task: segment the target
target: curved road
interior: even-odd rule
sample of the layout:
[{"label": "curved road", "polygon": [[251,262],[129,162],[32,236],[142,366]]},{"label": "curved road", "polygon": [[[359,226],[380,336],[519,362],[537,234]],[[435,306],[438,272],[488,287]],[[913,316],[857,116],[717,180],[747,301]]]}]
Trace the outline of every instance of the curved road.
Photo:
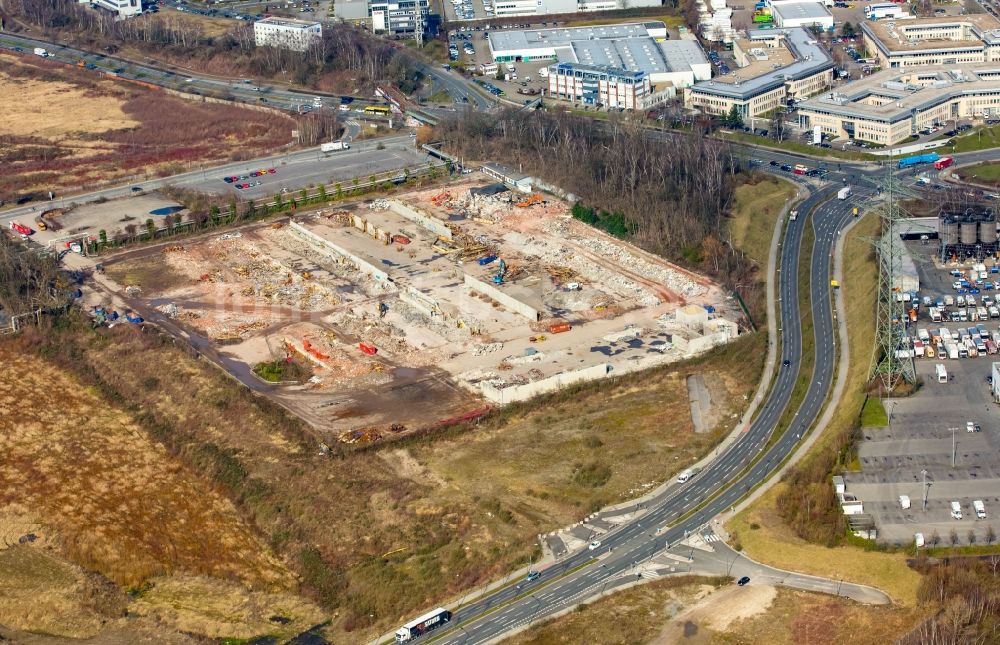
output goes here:
[{"label": "curved road", "polygon": [[[833,249],[840,231],[851,219],[850,205],[855,201],[833,200],[841,184],[827,184],[821,189],[810,188],[810,195],[798,206],[799,218],[788,224],[780,255],[779,297],[781,301],[780,330],[782,341],[781,358],[789,360],[790,366],[780,368],[773,385],[755,420],[734,444],[685,485],[668,487],[661,497],[619,512],[636,512],[638,517],[603,536],[600,551],[580,551],[547,568],[538,580],[507,587],[457,610],[450,626],[424,638],[445,643],[485,643],[531,621],[556,612],[606,588],[630,582],[634,565],[686,537],[735,504],[751,489],[764,481],[794,449],[821,411],[833,381],[835,364],[834,333],[830,288]],[[804,229],[812,225],[816,238],[810,251],[810,304],[813,319],[815,347],[819,348],[806,393],[787,430],[767,446],[787,409],[799,375],[802,356],[802,328],[798,286],[798,268]],[[868,196],[864,188],[854,187],[856,198]]]}]

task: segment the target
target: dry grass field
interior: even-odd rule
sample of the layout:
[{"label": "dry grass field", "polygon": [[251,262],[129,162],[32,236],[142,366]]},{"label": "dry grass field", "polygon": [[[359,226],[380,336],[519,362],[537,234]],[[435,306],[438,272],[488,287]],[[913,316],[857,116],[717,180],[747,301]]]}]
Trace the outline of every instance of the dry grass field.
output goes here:
[{"label": "dry grass field", "polygon": [[189,101],[152,88],[140,86],[106,76],[99,71],[73,67],[35,57],[0,52],[0,110],[6,117],[0,121],[0,160],[6,171],[0,175],[0,199],[8,201],[34,193],[59,192],[91,188],[106,180],[138,173],[153,175],[174,172],[192,163],[252,156],[265,153],[287,143],[294,123],[289,117],[232,105]]},{"label": "dry grass field", "polygon": [[[11,378],[0,381],[0,530],[0,623],[12,629],[83,638],[97,635],[126,608],[132,615],[147,616],[167,629],[215,637],[249,637],[278,632],[295,634],[325,619],[316,607],[292,594],[297,584],[292,574],[238,514],[236,508],[207,481],[186,468],[145,432],[136,419],[52,364],[7,342],[0,344],[0,359]],[[295,618],[286,628],[268,620],[275,614]],[[130,601],[125,589],[138,591],[138,600]]]},{"label": "dry grass field", "polygon": [[760,585],[739,588],[726,578],[701,578],[694,575],[665,578],[631,588],[529,629],[504,642],[510,645],[546,645],[584,643],[596,645],[673,645],[680,643],[695,645],[755,645],[759,643],[778,645],[835,645],[839,643],[874,645],[893,642],[906,633],[924,616],[917,610],[894,607],[868,607],[843,598]]},{"label": "dry grass field", "polygon": [[[663,479],[707,449],[732,420],[728,412],[750,387],[738,375],[760,368],[760,337],[754,336],[690,363],[575,390],[529,408],[515,407],[475,428],[449,430],[441,435],[378,448],[323,457],[304,424],[239,387],[206,362],[194,360],[179,345],[127,326],[99,333],[75,329],[48,340],[57,361],[72,355],[75,370],[107,398],[129,402],[145,429],[183,461],[216,481],[299,575],[307,594],[333,610],[333,632],[355,643],[395,625],[402,618],[529,561],[537,549],[536,534],[570,522],[597,504],[633,495]],[[703,372],[719,408],[721,421],[715,433],[693,434],[683,375]],[[574,460],[579,459],[585,476],[573,473]],[[560,464],[543,476],[543,462]]]}]

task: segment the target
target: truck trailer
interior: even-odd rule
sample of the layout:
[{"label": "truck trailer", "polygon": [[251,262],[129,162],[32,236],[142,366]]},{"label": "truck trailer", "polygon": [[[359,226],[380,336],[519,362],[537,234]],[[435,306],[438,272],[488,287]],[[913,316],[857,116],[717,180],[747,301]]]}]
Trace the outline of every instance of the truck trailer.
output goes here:
[{"label": "truck trailer", "polygon": [[321,152],[326,153],[341,150],[345,150],[350,149],[350,145],[345,142],[341,141],[337,141],[333,142],[329,142],[321,144],[320,148]]},{"label": "truck trailer", "polygon": [[47,57],[50,55],[49,54],[45,48],[37,47],[33,49],[33,53],[36,55],[43,57]]},{"label": "truck trailer", "polygon": [[838,199],[842,200],[846,200],[851,193],[851,187],[842,187],[838,192]]},{"label": "truck trailer", "polygon": [[437,628],[451,620],[452,613],[444,608],[439,608],[409,622],[399,629],[395,634],[397,643],[403,643],[408,642],[429,631]]},{"label": "truck trailer", "polygon": [[927,153],[928,154],[910,156],[899,160],[898,165],[899,170],[922,164],[931,163],[936,163],[940,158],[937,152]]}]

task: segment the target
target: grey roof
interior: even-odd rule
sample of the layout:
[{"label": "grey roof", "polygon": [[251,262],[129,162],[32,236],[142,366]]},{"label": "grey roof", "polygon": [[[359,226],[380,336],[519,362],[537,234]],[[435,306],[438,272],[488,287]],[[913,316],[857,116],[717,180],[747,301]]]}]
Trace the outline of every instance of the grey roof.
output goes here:
[{"label": "grey roof", "polygon": [[811,1],[805,1],[801,2],[790,2],[772,6],[772,13],[784,20],[795,19],[811,19],[818,20],[826,18],[832,18],[832,15],[826,7],[819,2]]},{"label": "grey roof", "polygon": [[647,23],[643,24],[624,24],[603,26],[519,31],[491,32],[488,36],[493,57],[509,55],[513,52],[522,52],[537,50],[541,56],[541,50],[553,50],[556,59],[561,63],[578,63],[588,65],[607,66],[630,71],[641,71],[651,74],[690,71],[692,64],[708,62],[698,43],[691,41],[658,41],[648,36],[647,28],[662,28],[663,23]]},{"label": "grey roof", "polygon": [[368,18],[368,4],[367,0],[335,0],[334,5],[334,15],[338,18],[344,20],[358,20]]},{"label": "grey roof", "polygon": [[[991,95],[997,93],[1000,69],[987,67],[972,68],[967,66],[956,68],[918,68],[921,76],[937,75],[938,80],[929,85],[913,85],[891,79],[917,73],[917,69],[897,70],[886,70],[861,81],[844,86],[837,92],[828,92],[799,104],[800,111],[811,111],[845,117],[850,117],[892,124],[908,119],[915,113],[919,113],[959,97],[980,94]],[[858,102],[872,95],[892,99],[881,105],[869,105]]]},{"label": "grey roof", "polygon": [[[642,37],[648,37],[649,33],[645,24],[632,23],[593,26],[528,30],[492,30],[487,37],[492,51],[524,50],[541,48],[566,47],[573,41],[588,41]],[[658,25],[662,28],[663,23],[649,23]]]},{"label": "grey roof", "polygon": [[716,95],[739,100],[746,100],[781,86],[788,80],[801,80],[833,68],[834,64],[829,55],[804,28],[791,28],[787,29],[757,30],[749,32],[750,40],[770,38],[783,33],[786,46],[790,49],[796,61],[787,66],[770,70],[759,76],[741,81],[739,84],[722,82],[713,80],[696,83],[692,88],[700,93]]}]

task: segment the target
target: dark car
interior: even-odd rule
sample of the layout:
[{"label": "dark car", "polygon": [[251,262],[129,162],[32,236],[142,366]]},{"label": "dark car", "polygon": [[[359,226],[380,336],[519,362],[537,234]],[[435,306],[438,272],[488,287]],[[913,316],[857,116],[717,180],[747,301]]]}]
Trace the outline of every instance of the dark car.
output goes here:
[{"label": "dark car", "polygon": [[132,192],[142,192],[143,190],[144,189],[140,186],[135,186],[131,187],[131,189]]},{"label": "dark car", "polygon": [[541,572],[537,571],[529,571],[526,577],[526,581],[530,582],[535,580],[539,578],[541,574]]},{"label": "dark car", "polygon": [[790,364],[790,360],[786,359],[782,362],[783,367],[784,366],[789,366]]},{"label": "dark car", "polygon": [[792,170],[792,169],[791,165],[785,164],[780,166],[780,169],[787,172]]},{"label": "dark car", "polygon": [[742,576],[737,582],[738,586],[743,586],[747,585],[750,581],[750,578],[747,576]]},{"label": "dark car", "polygon": [[779,166],[780,165],[778,161],[773,160],[771,161],[770,162],[770,166],[775,167]]}]

